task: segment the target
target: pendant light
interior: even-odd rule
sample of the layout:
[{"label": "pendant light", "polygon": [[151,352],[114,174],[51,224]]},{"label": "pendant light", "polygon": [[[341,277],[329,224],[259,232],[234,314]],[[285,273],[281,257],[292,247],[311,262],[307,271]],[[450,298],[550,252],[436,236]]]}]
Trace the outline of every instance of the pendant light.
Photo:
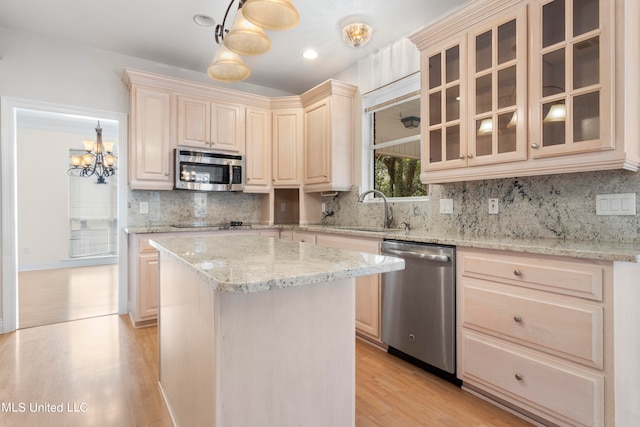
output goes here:
[{"label": "pendant light", "polygon": [[217,53],[207,71],[209,77],[215,80],[223,82],[232,82],[246,79],[250,75],[250,71],[238,54],[226,48],[224,44],[219,44]]},{"label": "pendant light", "polygon": [[263,29],[255,25],[246,19],[243,14],[243,8],[239,8],[237,12],[234,22],[231,28],[224,38],[224,45],[229,49],[241,55],[257,55],[265,53],[271,49],[271,42],[265,33]]},{"label": "pendant light", "polygon": [[286,30],[295,27],[299,22],[299,14],[291,0],[246,0],[243,4],[245,18],[258,26],[270,30]]},{"label": "pendant light", "polygon": [[217,52],[207,72],[210,78],[223,82],[231,82],[246,79],[251,73],[239,55],[257,55],[265,53],[271,49],[271,42],[262,28],[279,30],[293,28],[299,21],[299,16],[297,11],[290,0],[239,0],[235,20],[230,30],[225,29],[226,20],[235,0],[231,0],[223,18],[222,24],[217,25],[215,29],[215,40],[219,47]]}]

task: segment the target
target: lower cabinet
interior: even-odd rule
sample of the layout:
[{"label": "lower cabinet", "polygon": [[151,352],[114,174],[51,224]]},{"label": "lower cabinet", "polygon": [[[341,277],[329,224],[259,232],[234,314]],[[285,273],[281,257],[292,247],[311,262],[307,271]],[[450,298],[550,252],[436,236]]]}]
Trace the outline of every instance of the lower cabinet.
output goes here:
[{"label": "lower cabinet", "polygon": [[135,234],[129,236],[129,313],[134,326],[138,327],[156,324],[158,311],[158,251],[149,244],[151,234]]},{"label": "lower cabinet", "polygon": [[542,423],[566,426],[613,426],[614,373],[613,368],[613,279],[615,275],[614,263],[608,262],[458,247],[457,256],[458,360],[458,374],[466,388],[489,397]]},{"label": "lower cabinet", "polygon": [[[356,333],[363,337],[381,344],[381,321],[380,317],[381,307],[381,274],[362,276],[356,278]],[[377,239],[357,238],[347,237],[330,234],[317,234],[316,239],[317,245],[336,248],[376,254],[380,254],[381,241]]]}]

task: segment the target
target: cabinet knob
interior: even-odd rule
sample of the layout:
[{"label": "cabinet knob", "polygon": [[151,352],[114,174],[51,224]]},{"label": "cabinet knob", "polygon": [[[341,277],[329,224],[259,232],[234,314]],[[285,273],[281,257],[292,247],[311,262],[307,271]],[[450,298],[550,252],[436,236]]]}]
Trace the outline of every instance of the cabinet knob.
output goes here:
[{"label": "cabinet knob", "polygon": [[163,175],[168,176],[169,176],[169,173],[168,172]]},{"label": "cabinet knob", "polygon": [[474,157],[474,154],[473,153],[469,153],[467,157],[470,159]]},{"label": "cabinet knob", "polygon": [[515,379],[518,381],[522,381],[523,379],[523,375],[520,373],[516,373],[515,375]]},{"label": "cabinet knob", "polygon": [[522,320],[521,316],[517,315],[516,314],[513,318],[513,319],[516,323],[520,323]]},{"label": "cabinet knob", "polygon": [[539,144],[537,143],[532,143],[531,146],[532,149],[537,149],[539,148]]},{"label": "cabinet knob", "polygon": [[519,269],[515,269],[513,273],[516,276],[521,276],[522,274],[520,270]]},{"label": "cabinet knob", "polygon": [[465,155],[464,154],[460,154],[459,158],[460,160],[464,160],[465,159]]}]

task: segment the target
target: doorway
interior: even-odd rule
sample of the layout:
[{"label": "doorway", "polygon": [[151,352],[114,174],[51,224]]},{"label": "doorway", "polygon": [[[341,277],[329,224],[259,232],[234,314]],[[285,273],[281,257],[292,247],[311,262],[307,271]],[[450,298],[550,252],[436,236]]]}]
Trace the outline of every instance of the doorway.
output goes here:
[{"label": "doorway", "polygon": [[[4,153],[2,165],[2,250],[3,254],[2,277],[2,333],[20,328],[117,313],[127,313],[126,238],[124,233],[126,214],[126,114],[99,111],[28,101],[2,98],[2,148]],[[117,159],[115,176],[107,178],[108,184],[96,184],[96,179],[68,176],[69,155],[83,147],[83,140],[95,140],[98,120],[102,129],[102,141],[114,142]]]}]

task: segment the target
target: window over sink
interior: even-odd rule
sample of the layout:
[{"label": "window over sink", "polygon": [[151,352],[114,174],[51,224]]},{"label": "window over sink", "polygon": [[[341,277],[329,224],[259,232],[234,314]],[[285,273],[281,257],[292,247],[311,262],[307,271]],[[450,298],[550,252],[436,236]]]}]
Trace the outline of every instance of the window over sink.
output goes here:
[{"label": "window over sink", "polygon": [[412,198],[427,196],[427,186],[420,182],[421,129],[420,96],[420,82],[419,73],[414,73],[402,79],[369,92],[363,96],[363,105],[364,111],[363,124],[363,191],[371,189],[379,190],[389,198]]}]

